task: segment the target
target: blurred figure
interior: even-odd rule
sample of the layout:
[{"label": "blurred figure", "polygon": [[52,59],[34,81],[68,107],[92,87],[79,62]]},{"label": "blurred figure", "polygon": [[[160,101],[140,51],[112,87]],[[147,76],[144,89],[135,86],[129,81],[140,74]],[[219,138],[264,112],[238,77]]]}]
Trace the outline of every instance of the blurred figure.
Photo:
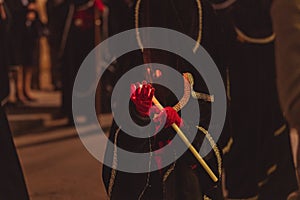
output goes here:
[{"label": "blurred figure", "polygon": [[47,10],[48,21],[49,35],[48,39],[50,47],[51,62],[51,66],[52,84],[54,88],[54,90],[60,90],[62,87],[62,75],[61,77],[62,69],[62,62],[60,53],[60,49],[61,45],[63,32],[66,19],[68,11],[68,4],[66,0],[48,0],[46,4]]},{"label": "blurred figure", "polygon": [[[294,149],[294,161],[298,172],[299,170],[299,165],[298,161],[300,125],[300,57],[299,59],[300,51],[300,1],[296,0],[285,1],[283,0],[274,0],[271,12],[272,16],[274,29],[276,34],[276,56],[277,78],[277,83],[280,101],[284,114],[292,128],[296,128],[297,131],[291,133],[293,149]],[[300,193],[298,189],[298,192],[291,195],[290,199],[300,199]],[[299,174],[298,176],[298,186],[299,184]],[[296,135],[298,130],[298,136]]]},{"label": "blurred figure", "polygon": [[76,76],[81,64],[85,58],[95,46],[96,42],[96,37],[99,37],[95,33],[95,25],[99,27],[101,23],[95,23],[101,19],[97,17],[96,13],[103,12],[104,8],[104,5],[101,0],[69,0],[69,6],[68,15],[65,23],[64,30],[62,38],[61,50],[63,54],[63,111],[67,116],[69,120],[69,124],[73,125],[72,102],[72,95],[74,83]]},{"label": "blurred figure", "polygon": [[[130,173],[104,166],[102,175],[109,199],[149,199],[158,200],[163,199],[172,200],[176,199],[193,200],[212,199],[216,200],[223,199],[221,188],[221,176],[217,183],[213,183],[201,166],[187,150],[184,154],[169,165],[155,171],[147,171],[143,173]],[[201,43],[213,58],[223,75],[224,70],[221,62],[220,64],[218,47],[220,33],[213,10],[207,1],[201,1],[202,7],[201,11],[197,6],[197,2],[193,0],[180,1],[174,0],[142,0],[139,12],[135,12],[137,1],[123,0],[112,0],[108,3],[110,10],[110,34],[116,34],[135,27],[135,17],[139,17],[139,27],[162,27],[172,29],[187,35],[196,40],[199,32],[203,33]],[[131,152],[153,152],[153,158],[142,160],[130,160],[111,146],[107,146],[105,158],[108,163],[117,163],[118,166],[123,164],[132,163],[137,166],[141,166],[146,163],[150,166],[159,166],[165,159],[164,149],[159,153],[154,152],[171,142],[176,133],[167,125],[153,137],[145,138],[135,138],[128,135],[117,123],[113,122],[109,138],[114,145]],[[193,90],[210,94],[202,78],[192,65],[179,56],[166,51],[145,48],[143,52],[138,50],[125,54],[117,59],[120,77],[133,68],[142,64],[153,63],[161,63],[170,67],[181,73],[191,73],[195,82]],[[151,95],[145,98],[138,96],[144,93],[150,94],[155,87],[155,95],[164,106],[175,105],[179,101],[169,89],[157,84],[150,86],[143,83],[142,89],[132,95],[129,105],[129,111],[134,122],[141,126],[147,125],[152,117],[149,110],[152,105]],[[196,97],[202,115],[196,120],[202,128],[207,129],[210,119],[212,101]],[[222,158],[217,156],[216,152],[224,141],[220,139],[214,149],[204,158],[216,175],[220,175]],[[153,64],[149,71],[150,80],[170,80],[175,79],[166,72]],[[191,140],[198,151],[204,139],[203,131],[199,130],[196,137]],[[181,127],[187,135],[196,126],[192,126],[188,115],[183,118],[185,124]],[[186,94],[183,90],[183,83],[180,79],[173,82],[176,87],[186,98]],[[174,108],[167,107],[168,116],[166,120],[168,125],[168,117],[172,115],[180,121]],[[135,35],[125,38],[132,43],[137,43]],[[199,11],[203,16],[203,27],[199,23]],[[152,126],[144,132],[151,134],[155,132]],[[131,131],[138,135],[143,133],[138,128]],[[146,77],[146,69],[144,74],[135,75],[141,77]],[[176,148],[172,147],[172,151],[176,152]],[[162,75],[156,75],[157,70]],[[128,119],[122,119],[125,123]],[[127,180],[131,180],[129,185]]]},{"label": "blurred figure", "polygon": [[277,77],[277,82],[280,100],[283,111],[291,127],[296,128],[300,134],[300,56],[299,58],[300,52],[300,0],[291,0],[287,1],[281,0],[274,0],[272,12],[273,22],[274,28],[276,35],[276,51]]},{"label": "blurred figure", "polygon": [[274,50],[274,43],[275,35],[273,32],[270,11],[272,0],[251,0],[235,1],[231,0],[221,1],[214,1],[214,7],[217,11],[224,31],[223,40],[227,40],[227,51],[224,52],[226,63],[228,67],[231,114],[232,133],[233,137],[232,144],[225,163],[226,186],[228,190],[228,199],[260,199],[264,200],[275,199],[277,200],[286,199],[289,194],[297,189],[296,175],[294,169],[289,136],[289,128],[282,114],[277,97]]},{"label": "blurred figure", "polygon": [[41,33],[40,32],[42,29],[42,24],[39,18],[34,0],[12,0],[7,2],[8,8],[12,17],[12,22],[9,29],[10,29],[9,47],[10,55],[9,65],[12,66],[11,69],[16,71],[16,96],[17,102],[22,104],[27,101],[35,101],[31,93],[31,87],[33,68],[34,66],[38,66],[38,40]]},{"label": "blurred figure", "polygon": [[5,42],[7,38],[5,38],[7,33],[6,30],[6,21],[8,16],[4,6],[3,0],[0,0],[0,46],[1,44],[0,53],[0,112],[0,163],[0,199],[11,200],[27,200],[29,199],[21,168],[11,133],[9,127],[5,112],[4,111],[3,104],[9,93],[9,87],[7,67],[5,62],[6,54],[4,46],[6,46]]}]

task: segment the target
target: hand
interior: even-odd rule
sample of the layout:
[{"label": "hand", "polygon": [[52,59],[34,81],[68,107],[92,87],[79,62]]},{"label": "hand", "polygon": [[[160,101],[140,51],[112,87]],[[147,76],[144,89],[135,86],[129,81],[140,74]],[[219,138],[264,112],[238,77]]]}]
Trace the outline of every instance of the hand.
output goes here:
[{"label": "hand", "polygon": [[36,15],[35,12],[31,11],[27,13],[26,18],[26,19],[30,21],[34,21],[36,19]]},{"label": "hand", "polygon": [[36,19],[36,15],[35,11],[37,11],[37,8],[35,3],[30,3],[27,7],[27,12],[28,10],[26,17],[26,19],[30,21],[34,21]]},{"label": "hand", "polygon": [[165,121],[164,128],[168,128],[169,127],[174,123],[179,127],[183,125],[183,121],[176,111],[171,107],[166,107],[159,113],[157,117],[154,118],[154,121],[157,125],[157,130],[162,126],[164,121]]},{"label": "hand", "polygon": [[150,109],[152,106],[152,99],[154,95],[155,90],[152,86],[151,84],[147,84],[144,80],[142,84],[138,83],[134,84],[131,85],[131,100],[135,105],[137,111],[142,117],[146,117],[150,115]]},{"label": "hand", "polygon": [[27,8],[29,10],[37,10],[36,4],[34,3],[30,3]]},{"label": "hand", "polygon": [[6,12],[2,3],[0,3],[0,16],[2,20],[6,20],[7,17]]}]

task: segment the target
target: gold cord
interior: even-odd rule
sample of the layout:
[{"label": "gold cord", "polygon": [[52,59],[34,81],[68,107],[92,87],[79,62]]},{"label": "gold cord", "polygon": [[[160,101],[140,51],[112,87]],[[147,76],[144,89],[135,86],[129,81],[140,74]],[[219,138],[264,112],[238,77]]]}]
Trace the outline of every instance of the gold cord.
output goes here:
[{"label": "gold cord", "polygon": [[205,195],[204,195],[203,199],[206,200],[212,200],[212,199]]},{"label": "gold cord", "polygon": [[109,183],[108,194],[109,199],[111,198],[113,187],[114,185],[117,172],[116,170],[118,162],[117,155],[117,140],[120,129],[121,128],[118,128],[115,134],[114,143],[113,160],[111,175]]},{"label": "gold cord", "polygon": [[190,98],[191,94],[191,89],[190,82],[189,82],[187,73],[185,73],[183,74],[184,82],[184,94],[181,100],[174,106],[173,107],[174,110],[176,110],[176,112],[180,111],[188,102]]},{"label": "gold cord", "polygon": [[[199,30],[197,38],[197,41],[194,48],[193,47],[193,52],[196,53],[196,52],[199,48],[202,40],[202,36],[203,22],[203,16],[201,0],[196,0],[197,4],[199,19]],[[138,27],[139,29],[139,18],[140,12],[139,14],[141,2],[143,0],[137,0],[137,2],[135,8],[135,23],[136,35],[136,39],[141,50],[143,53],[144,48],[141,40],[140,33]]]},{"label": "gold cord", "polygon": [[233,142],[233,138],[231,137],[228,142],[226,146],[222,149],[223,155],[224,155],[230,152],[232,146],[234,141]]},{"label": "gold cord", "polygon": [[165,173],[163,177],[163,193],[165,196],[166,192],[166,182],[171,173],[174,171],[176,164],[177,157],[176,152],[174,149],[174,155],[175,161],[169,168]]},{"label": "gold cord", "polygon": [[274,132],[274,136],[278,136],[282,134],[287,128],[286,124],[284,124],[284,125],[279,128],[279,129]]},{"label": "gold cord", "polygon": [[237,1],[235,0],[227,0],[227,1],[220,3],[218,3],[212,4],[212,7],[216,10],[221,10],[225,9],[229,7],[234,3]]},{"label": "gold cord", "polygon": [[209,102],[214,102],[214,96],[212,95],[207,94],[198,92],[195,92],[193,88],[194,84],[194,79],[192,75],[193,74],[187,73],[184,74],[187,76],[187,77],[191,87],[191,92],[192,96],[194,99],[203,100]]},{"label": "gold cord", "polygon": [[202,5],[200,0],[196,0],[198,8],[199,22],[199,28],[197,40],[196,44],[193,50],[193,51],[195,54],[198,49],[200,45],[202,40],[202,36],[203,22],[203,18]]},{"label": "gold cord", "polygon": [[206,137],[210,144],[213,149],[214,152],[217,159],[218,167],[219,178],[221,178],[222,172],[222,159],[219,149],[216,144],[212,137],[207,130],[202,127],[198,126],[197,125],[198,130],[199,130],[204,133],[205,137]]},{"label": "gold cord", "polygon": [[135,23],[136,37],[138,44],[142,52],[143,52],[144,48],[143,49],[143,45],[141,41],[140,33],[138,27],[139,29],[139,12],[140,8],[141,0],[137,0],[137,2],[135,8]]},{"label": "gold cord", "polygon": [[163,193],[165,196],[166,192],[166,183],[165,185],[167,178],[168,180],[169,175],[174,171],[176,165],[176,161],[175,161],[166,172],[163,177]]},{"label": "gold cord", "polygon": [[[109,183],[108,194],[108,198],[111,199],[111,197],[117,173],[116,169],[118,164],[117,151],[117,141],[119,133],[119,132],[121,129],[122,128],[118,128],[115,134],[114,143],[113,160],[112,169]],[[141,199],[149,185],[150,179],[150,172],[149,173],[148,171],[147,177],[147,181],[145,186],[140,194],[138,199]],[[150,153],[149,164],[149,171],[150,171],[151,167],[151,161],[153,153],[152,150],[151,139],[149,138]]]},{"label": "gold cord", "polygon": [[152,162],[151,162],[153,154],[151,142],[151,138],[149,134],[148,142],[149,140],[149,149],[150,153],[149,157],[148,170],[146,183],[142,191],[139,196],[138,200],[141,200],[145,192],[149,186],[150,180],[150,174]]},{"label": "gold cord", "polygon": [[183,74],[184,80],[184,94],[181,100],[174,106],[173,107],[174,110],[179,111],[187,104],[191,95],[194,99],[203,100],[209,102],[214,102],[214,97],[213,95],[209,95],[204,93],[196,92],[193,90],[194,80],[193,75],[189,73],[185,73]]},{"label": "gold cord", "polygon": [[235,27],[235,32],[237,33],[237,37],[238,41],[243,42],[241,43],[247,42],[245,43],[260,44],[266,44],[270,43],[274,41],[276,37],[275,33],[274,33],[271,35],[267,37],[263,38],[253,38],[248,36],[239,29],[240,28]]},{"label": "gold cord", "polygon": [[226,69],[226,73],[227,81],[226,79],[227,93],[227,97],[230,102],[231,100],[231,88],[230,73],[229,68]]}]

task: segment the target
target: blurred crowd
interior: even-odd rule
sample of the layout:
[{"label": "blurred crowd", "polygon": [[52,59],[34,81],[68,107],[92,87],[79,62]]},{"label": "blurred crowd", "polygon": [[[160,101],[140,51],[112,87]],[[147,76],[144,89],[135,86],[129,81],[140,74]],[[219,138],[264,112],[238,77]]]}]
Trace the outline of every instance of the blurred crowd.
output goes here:
[{"label": "blurred crowd", "polygon": [[53,90],[62,90],[62,113],[69,118],[70,123],[72,123],[71,98],[74,79],[82,61],[95,46],[107,33],[107,24],[103,23],[103,18],[105,11],[105,6],[101,0],[92,1],[78,0],[73,1],[59,0],[50,0],[46,2],[46,20],[42,21],[40,16],[41,10],[38,4],[35,0],[10,0],[1,2],[1,23],[3,31],[2,37],[4,42],[1,47],[5,52],[4,60],[8,73],[10,81],[10,94],[5,103],[18,106],[26,104],[26,102],[36,102],[32,89],[39,90],[41,83],[41,69],[40,64],[41,42],[41,38],[47,38],[47,43],[50,48],[49,53],[51,69],[50,74]]},{"label": "blurred crowd", "polygon": [[12,1],[5,1],[1,10],[2,16],[2,23],[4,31],[5,43],[1,48],[5,49],[5,62],[11,78],[14,82],[15,89],[15,93],[11,99],[9,99],[9,103],[14,104],[23,104],[27,101],[35,101],[32,95],[31,88],[38,88],[39,86],[38,72],[39,38],[46,34],[46,30],[45,25],[41,22],[35,1],[23,0],[25,1]]}]

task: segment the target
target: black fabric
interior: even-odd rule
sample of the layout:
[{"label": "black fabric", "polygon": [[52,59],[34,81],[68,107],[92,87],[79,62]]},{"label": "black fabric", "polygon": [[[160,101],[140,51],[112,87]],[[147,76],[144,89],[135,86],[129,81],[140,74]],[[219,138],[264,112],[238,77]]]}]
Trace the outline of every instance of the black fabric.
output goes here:
[{"label": "black fabric", "polygon": [[134,16],[134,8],[129,6],[124,0],[108,0],[107,5],[108,6],[110,11],[109,14],[109,35],[111,36],[121,32],[124,31],[134,28],[134,22],[133,24]]},{"label": "black fabric", "polygon": [[[231,105],[231,115],[233,142],[232,148],[227,157],[225,168],[226,174],[226,185],[229,192],[229,197],[241,199],[252,197],[259,195],[259,199],[285,199],[290,191],[296,190],[297,186],[289,139],[289,131],[288,127],[280,136],[274,136],[275,131],[287,124],[286,123],[279,106],[276,85],[274,47],[274,43],[264,44],[252,44],[239,42],[236,38],[236,34],[232,31],[235,26],[241,29],[245,34],[255,38],[261,38],[269,36],[273,33],[269,10],[270,10],[271,1],[237,1],[231,9],[230,7],[229,13],[222,13],[232,17],[222,18],[228,20],[223,24],[226,37],[235,39],[229,39],[228,51],[223,53],[227,56],[227,64],[229,68],[230,79]],[[267,174],[268,170],[276,165],[275,173]]]},{"label": "black fabric", "polygon": [[[42,26],[37,13],[36,14],[37,19],[30,23],[26,19],[27,11],[28,13],[27,6],[22,6],[21,0],[10,0],[6,1],[7,5],[11,18],[9,27],[8,44],[8,65],[14,65],[33,66],[37,64],[37,51],[38,45],[37,40],[39,36],[39,32]],[[28,3],[35,1],[31,0]]]},{"label": "black fabric", "polygon": [[57,87],[61,87],[62,75],[61,77],[62,71],[62,62],[60,53],[61,43],[64,27],[68,11],[68,5],[66,1],[61,2],[56,0],[48,0],[46,4],[48,20],[49,35],[48,40],[50,46],[51,64],[52,65],[51,70],[52,80],[52,84]]},{"label": "black fabric", "polygon": [[21,168],[11,134],[6,116],[3,107],[0,107],[0,162],[1,160],[0,169],[0,199],[11,200],[27,200],[29,199]]},{"label": "black fabric", "polygon": [[6,29],[7,25],[5,21],[2,21],[0,18],[0,47],[1,45],[0,52],[0,87],[1,85],[0,94],[0,102],[9,95],[9,87],[8,74],[6,60],[6,55],[7,55],[5,50],[7,45],[6,42],[6,33],[7,35]]},{"label": "black fabric", "polygon": [[[73,17],[71,26],[68,35],[65,49],[63,57],[63,67],[62,71],[63,77],[62,81],[63,85],[63,96],[62,94],[63,102],[63,110],[71,120],[73,119],[72,112],[72,96],[73,88],[76,76],[79,69],[83,61],[90,52],[95,46],[94,37],[95,39],[94,32],[94,26],[86,29],[81,29],[81,27],[76,26]],[[93,14],[93,7],[85,10],[87,14]]]},{"label": "black fabric", "polygon": [[233,11],[233,14],[235,25],[249,36],[257,38],[261,38],[269,36],[273,33],[272,28],[272,23],[270,13],[270,7],[272,3],[272,0],[246,0],[244,1],[238,1],[238,2],[234,4],[235,8]]},{"label": "black fabric", "polygon": [[[22,171],[12,137],[8,122],[6,116],[5,111],[0,103],[0,165],[0,199],[11,200],[27,200],[29,199],[23,175]],[[7,55],[5,50],[7,38],[6,39],[7,31],[7,22],[0,21],[0,78],[0,102],[9,95],[9,86],[6,57]]]}]

